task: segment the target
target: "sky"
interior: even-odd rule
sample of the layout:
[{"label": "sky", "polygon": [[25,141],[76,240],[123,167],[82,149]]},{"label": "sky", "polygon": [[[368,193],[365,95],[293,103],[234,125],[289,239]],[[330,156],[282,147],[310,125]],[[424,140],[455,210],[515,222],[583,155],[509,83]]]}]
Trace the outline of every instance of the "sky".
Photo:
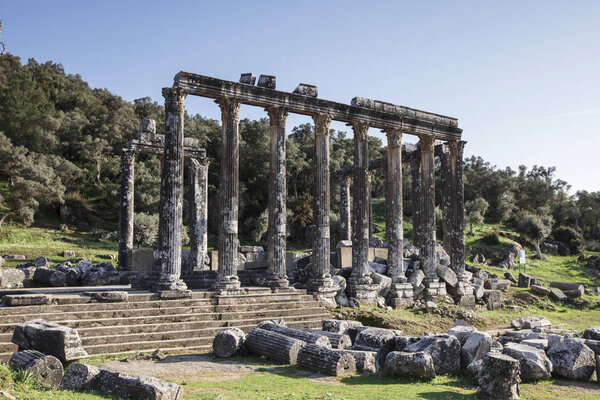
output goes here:
[{"label": "sky", "polygon": [[[320,98],[346,103],[356,96],[376,99],[458,118],[466,142],[465,156],[478,155],[500,168],[539,165],[557,167],[556,176],[572,185],[571,194],[577,190],[600,191],[600,1],[502,0],[341,1],[259,1],[62,1],[0,0],[1,38],[9,52],[22,58],[62,63],[67,73],[80,74],[92,87],[105,88],[127,100],[149,96],[162,104],[161,88],[171,86],[173,77],[180,70],[236,81],[243,72],[276,75],[278,90],[291,91],[301,82],[317,85]],[[219,120],[219,107],[207,98],[187,97],[186,111]],[[243,105],[239,116],[254,119],[267,116],[262,109]],[[307,116],[289,116],[288,128],[311,121]],[[351,133],[351,129],[340,122],[331,127]],[[385,140],[383,133],[373,129],[369,133]],[[405,134],[404,142],[416,142],[416,138]]]}]

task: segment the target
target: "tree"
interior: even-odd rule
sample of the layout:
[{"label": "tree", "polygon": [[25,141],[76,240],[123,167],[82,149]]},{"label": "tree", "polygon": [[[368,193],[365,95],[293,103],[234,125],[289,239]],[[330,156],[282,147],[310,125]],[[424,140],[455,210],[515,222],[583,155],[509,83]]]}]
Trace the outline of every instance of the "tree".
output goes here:
[{"label": "tree", "polygon": [[543,260],[544,258],[542,255],[540,248],[540,243],[552,233],[553,217],[547,213],[533,214],[528,213],[522,217],[517,225],[517,232],[534,245],[536,252],[537,258]]},{"label": "tree", "polygon": [[488,207],[488,202],[481,197],[478,197],[473,200],[465,202],[465,221],[469,224],[470,228],[469,234],[474,237],[473,226],[475,224],[482,224],[484,221],[484,216]]},{"label": "tree", "polygon": [[133,241],[138,247],[142,246],[147,247],[154,247],[157,242],[158,236],[158,232],[159,218],[158,214],[136,213],[134,219],[134,230]]}]

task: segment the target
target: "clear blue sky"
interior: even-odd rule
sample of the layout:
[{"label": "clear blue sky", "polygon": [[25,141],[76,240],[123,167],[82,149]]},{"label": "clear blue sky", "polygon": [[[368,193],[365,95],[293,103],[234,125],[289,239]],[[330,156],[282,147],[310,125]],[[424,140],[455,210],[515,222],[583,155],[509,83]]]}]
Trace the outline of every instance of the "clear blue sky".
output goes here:
[{"label": "clear blue sky", "polygon": [[[160,88],[171,85],[174,73],[183,70],[236,81],[242,71],[277,75],[277,89],[292,91],[299,81],[318,85],[319,97],[347,103],[357,95],[457,117],[467,139],[466,155],[479,155],[500,167],[537,164],[558,167],[557,176],[568,181],[575,189],[600,190],[600,1],[304,1],[48,1],[0,0],[1,33],[8,50],[25,61],[30,57],[62,63],[68,73],[78,73],[94,87],[106,88],[128,100],[148,96],[162,103]],[[218,107],[208,99],[188,99],[187,111],[218,119]],[[262,110],[247,106],[241,110],[242,117],[257,118],[265,115]],[[301,116],[288,118],[289,126],[310,120]],[[350,130],[341,123],[333,128]],[[371,135],[384,136],[372,129]]]}]

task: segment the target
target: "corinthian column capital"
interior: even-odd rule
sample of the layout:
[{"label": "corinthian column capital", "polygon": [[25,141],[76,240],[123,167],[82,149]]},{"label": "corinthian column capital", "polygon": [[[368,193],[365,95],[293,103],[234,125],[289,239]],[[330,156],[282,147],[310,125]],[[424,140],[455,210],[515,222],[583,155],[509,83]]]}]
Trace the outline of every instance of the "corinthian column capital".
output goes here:
[{"label": "corinthian column capital", "polygon": [[239,120],[239,111],[241,104],[239,100],[235,98],[222,97],[215,100],[215,101],[219,106],[221,110],[222,124],[225,125],[230,119]]},{"label": "corinthian column capital", "polygon": [[329,134],[329,130],[332,119],[331,115],[325,114],[315,114],[312,116],[315,126],[315,134],[318,135]]},{"label": "corinthian column capital", "polygon": [[382,131],[386,134],[388,147],[401,147],[402,136],[402,132],[400,129],[394,128],[387,128]]},{"label": "corinthian column capital", "polygon": [[368,123],[364,122],[356,121],[352,121],[351,124],[353,128],[355,138],[365,141],[367,140],[369,126]]},{"label": "corinthian column capital", "polygon": [[287,119],[288,113],[287,109],[284,107],[278,107],[272,106],[270,107],[266,107],[265,110],[268,114],[270,119],[270,126],[275,126],[284,127]]},{"label": "corinthian column capital", "polygon": [[419,136],[420,140],[421,153],[429,152],[433,152],[434,150],[435,140],[436,140],[434,136],[428,135],[421,135]]},{"label": "corinthian column capital", "polygon": [[177,111],[175,112],[183,111],[184,109],[185,98],[187,93],[181,88],[175,87],[171,88],[162,88],[162,94],[165,100],[165,107],[166,111]]}]

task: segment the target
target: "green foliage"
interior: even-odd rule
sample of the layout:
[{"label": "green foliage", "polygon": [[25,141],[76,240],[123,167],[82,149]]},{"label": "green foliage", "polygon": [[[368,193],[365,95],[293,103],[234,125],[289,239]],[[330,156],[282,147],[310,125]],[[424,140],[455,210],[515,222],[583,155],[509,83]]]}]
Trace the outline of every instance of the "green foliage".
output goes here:
[{"label": "green foliage", "polygon": [[465,202],[465,221],[470,227],[470,234],[473,235],[473,225],[483,224],[484,220],[484,216],[488,208],[488,204],[486,200],[481,197],[478,197],[473,200]]},{"label": "green foliage", "polygon": [[485,233],[483,237],[482,236],[481,241],[487,245],[492,246],[498,245],[500,244],[500,240],[498,231],[494,230],[493,231]]},{"label": "green foliage", "polygon": [[133,238],[134,244],[138,246],[151,247],[151,248],[155,246],[158,238],[158,234],[159,218],[158,214],[136,213],[134,217],[134,233]]},{"label": "green foliage", "polygon": [[527,240],[533,243],[536,250],[537,256],[540,260],[543,258],[539,247],[540,243],[552,232],[553,217],[547,214],[524,214],[517,225],[517,232],[523,236]]},{"label": "green foliage", "polygon": [[582,248],[583,244],[583,237],[574,229],[570,227],[566,226],[560,226],[552,231],[552,235],[554,239],[563,243],[568,247],[572,254],[576,254],[580,252]]}]

